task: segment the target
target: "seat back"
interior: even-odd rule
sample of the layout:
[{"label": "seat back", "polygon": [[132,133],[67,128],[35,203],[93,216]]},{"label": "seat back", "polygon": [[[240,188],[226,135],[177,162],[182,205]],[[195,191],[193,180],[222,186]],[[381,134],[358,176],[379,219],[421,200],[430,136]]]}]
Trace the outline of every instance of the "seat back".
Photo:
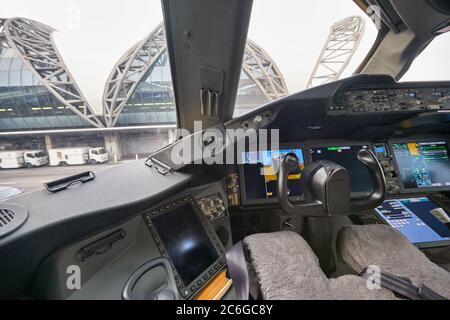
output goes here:
[{"label": "seat back", "polygon": [[285,300],[289,299],[302,300],[316,300],[335,299],[339,300],[360,299],[396,299],[392,292],[383,288],[375,290],[368,289],[366,280],[358,276],[348,275],[329,280],[320,267],[318,259],[306,241],[299,235],[293,232],[274,232],[276,233],[258,234],[249,236],[244,239],[244,244],[252,271],[250,274],[255,274],[263,298],[267,300]]},{"label": "seat back", "polygon": [[374,266],[378,267],[383,271],[401,277],[409,278],[416,286],[423,284],[445,297],[450,298],[450,273],[440,267],[431,261],[416,247],[407,240],[400,232],[389,226],[385,225],[375,225],[357,226],[353,225],[344,227],[338,232],[337,243],[337,247],[338,257],[358,273],[360,273],[369,266]]}]

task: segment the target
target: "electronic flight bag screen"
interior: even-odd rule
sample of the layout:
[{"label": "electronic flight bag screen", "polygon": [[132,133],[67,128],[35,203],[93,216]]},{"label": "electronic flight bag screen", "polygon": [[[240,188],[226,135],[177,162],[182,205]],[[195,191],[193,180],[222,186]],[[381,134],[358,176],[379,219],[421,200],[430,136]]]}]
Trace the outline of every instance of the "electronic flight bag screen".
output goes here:
[{"label": "electronic flight bag screen", "polygon": [[416,142],[392,143],[392,147],[395,157],[402,185],[405,190],[421,190],[433,188],[434,189],[450,189],[450,164],[448,144],[443,140],[438,142]]},{"label": "electronic flight bag screen", "polygon": [[448,243],[450,239],[450,219],[447,212],[440,208],[427,197],[419,197],[417,198],[393,199],[384,201],[382,205],[375,209],[378,216],[385,222],[402,233],[410,242],[418,246],[430,246],[442,244],[444,242]]},{"label": "electronic flight bag screen", "polygon": [[301,186],[301,172],[304,168],[304,157],[302,149],[298,148],[293,149],[269,150],[262,151],[246,152],[241,152],[242,162],[243,197],[243,201],[247,203],[258,203],[270,201],[277,201],[276,187],[277,181],[277,173],[280,162],[286,153],[295,153],[299,161],[299,173],[289,175],[288,180],[288,192],[289,196],[292,201],[298,201],[303,199],[303,192]]}]

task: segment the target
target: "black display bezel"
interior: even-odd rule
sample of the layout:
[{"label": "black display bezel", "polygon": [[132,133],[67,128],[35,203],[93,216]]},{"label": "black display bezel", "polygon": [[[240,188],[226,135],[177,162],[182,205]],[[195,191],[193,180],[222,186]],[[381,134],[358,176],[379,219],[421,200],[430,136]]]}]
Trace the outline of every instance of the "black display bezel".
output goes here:
[{"label": "black display bezel", "polygon": [[[198,207],[193,197],[189,195],[166,204],[146,211],[143,215],[145,221],[162,257],[167,258],[170,262],[175,278],[177,287],[180,293],[183,298],[188,298],[199,292],[205,284],[209,283],[226,265],[225,251],[217,236]],[[213,263],[190,283],[186,284],[182,281],[179,273],[176,269],[172,260],[165,247],[165,246],[152,222],[153,219],[185,204],[190,204],[194,212],[199,219],[209,239],[216,250],[218,257]]]},{"label": "black display bezel", "polygon": [[446,191],[450,190],[450,186],[427,187],[425,188],[405,188],[404,186],[402,177],[400,173],[400,169],[398,163],[397,158],[394,151],[393,144],[400,143],[429,143],[446,142],[448,150],[450,156],[450,148],[449,141],[447,137],[438,137],[431,139],[420,138],[414,139],[415,138],[401,139],[393,139],[388,141],[389,150],[394,160],[394,166],[397,174],[399,178],[398,180],[400,188],[400,193],[425,193],[441,191]]},{"label": "black display bezel", "polygon": [[[277,197],[271,198],[267,198],[253,199],[249,200],[246,196],[245,179],[243,164],[239,164],[239,177],[241,197],[241,203],[244,205],[252,205],[273,204],[279,203],[279,202]],[[283,143],[284,144],[280,144],[278,150],[287,149],[301,149],[303,154],[304,164],[305,167],[308,163],[308,158],[306,154],[306,145],[301,143],[291,143],[287,144]],[[299,195],[301,196],[290,197],[290,200],[294,202],[299,202],[304,200],[304,195]],[[257,147],[253,150],[263,151],[267,151],[269,149],[261,150]],[[238,156],[240,157],[243,155],[239,154]],[[274,148],[270,150],[275,150]]]},{"label": "black display bezel", "polygon": [[[311,151],[315,148],[322,148],[335,146],[337,147],[344,146],[348,146],[352,147],[357,146],[367,146],[367,150],[372,150],[373,144],[372,142],[362,141],[352,141],[338,140],[332,141],[328,140],[326,141],[308,142],[307,147],[308,155],[308,159],[309,163],[313,163],[312,155]],[[352,192],[351,195],[353,197],[365,197],[370,196],[371,192]]]}]

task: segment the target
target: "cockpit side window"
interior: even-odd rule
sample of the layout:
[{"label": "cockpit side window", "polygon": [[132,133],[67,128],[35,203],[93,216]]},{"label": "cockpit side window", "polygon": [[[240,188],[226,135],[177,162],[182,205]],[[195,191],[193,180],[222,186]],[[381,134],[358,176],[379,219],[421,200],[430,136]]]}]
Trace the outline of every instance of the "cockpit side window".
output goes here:
[{"label": "cockpit side window", "polygon": [[419,56],[415,60],[406,74],[402,78],[403,81],[448,81],[450,73],[450,65],[448,62],[448,57],[450,50],[450,32],[437,36]]}]

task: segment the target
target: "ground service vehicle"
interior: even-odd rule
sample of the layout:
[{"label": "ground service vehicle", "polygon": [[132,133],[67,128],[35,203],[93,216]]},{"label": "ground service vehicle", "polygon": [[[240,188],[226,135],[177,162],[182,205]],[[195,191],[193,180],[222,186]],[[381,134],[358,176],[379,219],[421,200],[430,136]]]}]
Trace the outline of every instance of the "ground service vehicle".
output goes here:
[{"label": "ground service vehicle", "polygon": [[97,163],[103,163],[109,161],[108,154],[103,147],[98,148],[78,147],[73,148],[63,148],[51,149],[49,150],[50,166],[69,165],[82,165],[88,163],[96,164]]},{"label": "ground service vehicle", "polygon": [[24,162],[23,153],[19,151],[4,151],[0,153],[0,167],[3,169],[15,168],[19,168],[24,166]]},{"label": "ground service vehicle", "polygon": [[25,167],[29,168],[36,167],[44,166],[48,164],[48,156],[41,150],[24,150],[23,153],[24,163]]},{"label": "ground service vehicle", "polygon": [[24,166],[28,168],[37,167],[43,166],[48,164],[48,158],[42,150],[19,150],[17,151],[0,151],[0,168],[4,169],[13,168],[20,168]]}]

